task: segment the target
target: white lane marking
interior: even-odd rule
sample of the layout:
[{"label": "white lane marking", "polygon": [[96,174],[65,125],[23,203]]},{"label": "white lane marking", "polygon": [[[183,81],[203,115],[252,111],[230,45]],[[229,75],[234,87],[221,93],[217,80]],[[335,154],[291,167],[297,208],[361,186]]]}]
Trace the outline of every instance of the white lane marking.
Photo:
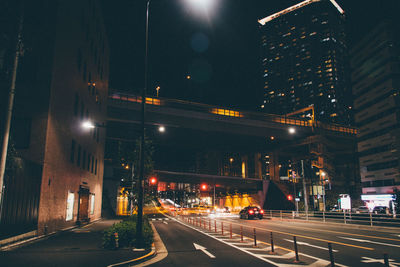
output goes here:
[{"label": "white lane marking", "polygon": [[339,237],[339,238],[355,241],[365,243],[371,243],[380,245],[396,247],[400,247],[400,245],[391,244],[387,243],[378,242],[369,240],[360,239],[345,237]]},{"label": "white lane marking", "polygon": [[195,243],[193,243],[194,246],[196,250],[201,250],[203,252],[211,258],[215,258],[215,256],[206,250],[208,249],[204,247]]},{"label": "white lane marking", "polygon": [[[361,262],[366,263],[380,263],[384,264],[384,259],[376,259],[368,257],[362,257],[362,258]],[[392,267],[400,266],[400,263],[395,262],[393,259],[389,259],[389,266]]]},{"label": "white lane marking", "polygon": [[[298,246],[299,245],[310,246],[308,247],[318,248],[324,250],[328,250],[328,248],[318,246],[310,244],[305,242],[297,241]],[[289,242],[293,243],[294,241],[290,239],[282,239],[284,240],[288,242]],[[332,249],[333,252],[338,252],[338,250],[336,250]]]},{"label": "white lane marking", "polygon": [[162,221],[164,219],[162,218],[158,218],[159,221]]},{"label": "white lane marking", "polygon": [[157,220],[153,218],[152,221],[156,221]]},{"label": "white lane marking", "polygon": [[164,224],[169,224],[165,221],[163,221]]}]

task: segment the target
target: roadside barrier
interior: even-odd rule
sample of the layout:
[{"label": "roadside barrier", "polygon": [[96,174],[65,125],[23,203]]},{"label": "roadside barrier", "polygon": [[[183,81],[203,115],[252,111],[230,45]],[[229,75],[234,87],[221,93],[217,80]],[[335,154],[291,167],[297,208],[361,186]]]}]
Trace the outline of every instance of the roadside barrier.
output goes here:
[{"label": "roadside barrier", "polygon": [[301,262],[299,260],[298,250],[296,236],[293,236],[294,246],[295,251],[295,255],[296,257],[294,262],[297,263]]},{"label": "roadside barrier", "polygon": [[271,218],[276,218],[279,220],[299,220],[325,223],[330,222],[348,224],[352,224],[372,226],[400,227],[400,217],[395,214],[386,213],[368,212],[364,212],[356,213],[349,210],[325,212],[325,211],[307,211],[272,210],[264,210],[265,217]]},{"label": "roadside barrier", "polygon": [[387,253],[384,253],[384,265],[388,267],[389,267],[389,257]]},{"label": "roadside barrier", "polygon": [[330,256],[331,267],[334,267],[335,265],[333,252],[332,248],[332,244],[330,243],[328,243],[329,256]]},{"label": "roadside barrier", "polygon": [[256,234],[256,230],[257,229],[253,228],[254,243],[254,247],[257,247],[257,241]]},{"label": "roadside barrier", "polygon": [[271,249],[271,253],[274,253],[274,245],[273,236],[273,232],[270,232],[270,239]]}]

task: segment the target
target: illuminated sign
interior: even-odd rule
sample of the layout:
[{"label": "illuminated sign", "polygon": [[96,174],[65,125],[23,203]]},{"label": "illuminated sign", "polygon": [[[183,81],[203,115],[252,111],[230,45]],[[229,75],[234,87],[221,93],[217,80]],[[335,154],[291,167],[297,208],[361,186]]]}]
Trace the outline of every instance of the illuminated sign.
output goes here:
[{"label": "illuminated sign", "polygon": [[361,200],[366,201],[375,201],[384,200],[389,201],[394,200],[394,195],[388,194],[382,194],[378,195],[361,195]]}]

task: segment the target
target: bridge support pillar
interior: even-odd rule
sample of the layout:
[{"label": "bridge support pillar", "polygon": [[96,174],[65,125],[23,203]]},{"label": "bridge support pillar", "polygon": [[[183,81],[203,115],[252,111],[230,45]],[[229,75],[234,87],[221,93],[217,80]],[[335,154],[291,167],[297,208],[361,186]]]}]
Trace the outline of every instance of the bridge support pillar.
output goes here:
[{"label": "bridge support pillar", "polygon": [[241,155],[241,176],[242,178],[246,178],[249,177],[248,174],[248,157],[247,155],[243,155],[242,157]]},{"label": "bridge support pillar", "polygon": [[270,160],[269,168],[270,180],[274,181],[275,182],[280,182],[279,165],[279,155],[278,151],[273,151],[270,155],[269,162]]},{"label": "bridge support pillar", "polygon": [[254,168],[255,166],[254,175],[255,173],[254,178],[262,179],[262,170],[261,153],[255,153],[254,158]]}]

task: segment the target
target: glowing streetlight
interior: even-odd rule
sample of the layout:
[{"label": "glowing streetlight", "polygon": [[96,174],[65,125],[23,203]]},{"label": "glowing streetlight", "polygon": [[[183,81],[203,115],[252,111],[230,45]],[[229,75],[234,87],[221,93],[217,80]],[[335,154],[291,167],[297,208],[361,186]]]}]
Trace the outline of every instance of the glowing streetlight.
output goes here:
[{"label": "glowing streetlight", "polygon": [[96,126],[90,121],[86,121],[82,123],[82,127],[85,129],[94,129]]},{"label": "glowing streetlight", "polygon": [[197,9],[201,9],[205,10],[210,8],[211,6],[215,1],[216,0],[189,0],[187,1],[193,8]]},{"label": "glowing streetlight", "polygon": [[291,127],[290,127],[288,131],[289,131],[290,134],[294,134],[296,132],[295,128]]},{"label": "glowing streetlight", "polygon": [[161,87],[159,86],[158,86],[155,88],[157,92],[157,99],[159,96],[159,91]]},{"label": "glowing streetlight", "polygon": [[165,127],[163,126],[161,126],[158,128],[159,132],[164,133],[165,131]]}]

